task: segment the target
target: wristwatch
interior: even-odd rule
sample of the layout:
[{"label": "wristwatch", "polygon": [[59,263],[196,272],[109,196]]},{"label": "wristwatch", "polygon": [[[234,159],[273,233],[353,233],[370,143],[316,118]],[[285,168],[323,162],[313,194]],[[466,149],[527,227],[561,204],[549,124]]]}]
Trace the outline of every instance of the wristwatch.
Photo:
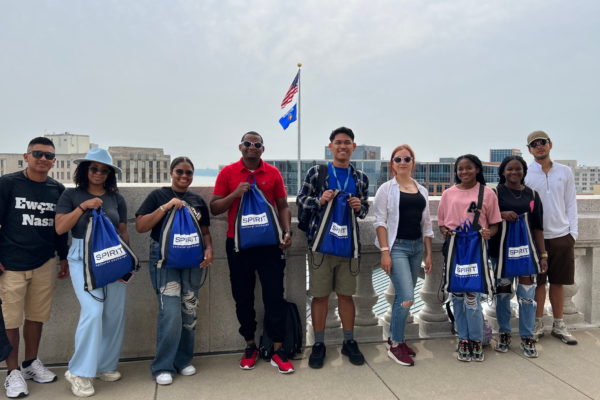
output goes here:
[{"label": "wristwatch", "polygon": [[293,231],[290,229],[286,229],[288,230],[284,230],[284,234],[287,233],[291,234],[290,235],[291,238],[293,235]]},{"label": "wristwatch", "polygon": [[548,252],[545,252],[539,255],[541,256],[539,257],[544,258],[548,258]]}]

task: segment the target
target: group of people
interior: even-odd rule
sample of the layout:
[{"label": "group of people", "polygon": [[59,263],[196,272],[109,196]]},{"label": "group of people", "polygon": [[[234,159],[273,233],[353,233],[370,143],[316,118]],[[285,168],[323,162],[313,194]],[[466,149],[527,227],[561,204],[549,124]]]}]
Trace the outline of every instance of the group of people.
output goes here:
[{"label": "group of people", "polygon": [[[4,387],[9,398],[28,395],[26,379],[45,384],[58,379],[37,357],[44,322],[49,321],[56,279],[70,278],[82,309],[75,337],[75,351],[65,375],[75,396],[86,397],[94,395],[93,380],[116,381],[122,377],[117,368],[124,331],[127,278],[90,291],[86,286],[84,249],[89,210],[101,210],[127,243],[127,204],[118,190],[116,175],[121,172],[105,149],[91,149],[84,159],[75,160],[74,188],[67,188],[47,175],[56,160],[53,142],[46,138],[35,138],[29,144],[25,156],[26,170],[0,177],[0,296],[7,336],[13,349],[6,360],[8,372]],[[265,147],[262,135],[251,131],[242,136],[239,146],[241,160],[220,170],[210,202],[188,189],[194,177],[194,165],[188,157],[176,157],[170,165],[171,185],[152,191],[136,213],[136,232],[150,232],[149,265],[151,282],[157,297],[158,313],[156,355],[149,369],[158,384],[169,385],[177,374],[188,376],[197,373],[192,364],[199,292],[205,268],[211,266],[214,252],[209,228],[211,215],[228,214],[226,252],[240,333],[247,343],[239,368],[253,370],[259,353],[255,338],[257,325],[254,298],[256,272],[261,282],[265,316],[265,330],[274,343],[271,364],[287,375],[295,369],[282,345],[286,334],[286,303],[284,296],[285,250],[292,245],[291,215],[281,172],[261,159]],[[535,344],[544,334],[543,309],[548,281],[554,320],[552,334],[568,344],[577,344],[562,320],[563,285],[574,284],[574,243],[577,237],[576,191],[571,170],[549,159],[552,142],[546,133],[538,130],[527,137],[527,145],[535,160],[528,166],[520,156],[508,156],[499,167],[500,183],[495,190],[484,187],[482,205],[477,204],[481,186],[486,186],[481,160],[470,154],[459,157],[455,164],[455,185],[443,193],[438,210],[438,226],[447,241],[466,220],[478,215],[480,234],[487,243],[492,264],[497,265],[502,243],[496,239],[502,221],[513,221],[526,212],[542,269],[537,275],[497,279],[495,295],[500,333],[495,350],[506,353],[511,344],[510,299],[515,290],[518,298],[520,346],[526,357],[537,357]],[[412,178],[416,160],[414,150],[406,144],[396,147],[390,156],[391,179],[379,188],[373,202],[377,246],[381,251],[381,267],[389,277],[396,291],[387,345],[389,357],[400,365],[413,366],[416,352],[405,343],[405,327],[414,299],[414,290],[423,260],[426,275],[434,268],[432,254],[433,231],[427,190]],[[329,136],[333,162],[309,169],[297,198],[298,208],[307,218],[306,235],[309,247],[317,249],[324,223],[329,223],[331,206],[339,193],[347,194],[347,206],[358,238],[357,218],[364,219],[369,212],[368,177],[349,162],[356,147],[353,130],[341,126]],[[325,328],[330,293],[336,292],[343,331],[342,353],[353,365],[362,365],[365,359],[354,339],[355,306],[352,296],[356,293],[359,259],[313,251],[309,263],[314,343],[309,359],[310,368],[322,368],[326,357]],[[189,206],[201,230],[204,258],[198,268],[159,268],[161,228],[169,211]],[[256,184],[277,212],[282,234],[278,244],[245,248],[236,246],[236,219],[242,197]],[[483,320],[480,293],[452,293],[452,300],[459,338],[458,359],[462,361],[483,361]],[[21,324],[25,341],[25,359],[20,365],[18,352]],[[73,239],[68,246],[68,231]]]}]

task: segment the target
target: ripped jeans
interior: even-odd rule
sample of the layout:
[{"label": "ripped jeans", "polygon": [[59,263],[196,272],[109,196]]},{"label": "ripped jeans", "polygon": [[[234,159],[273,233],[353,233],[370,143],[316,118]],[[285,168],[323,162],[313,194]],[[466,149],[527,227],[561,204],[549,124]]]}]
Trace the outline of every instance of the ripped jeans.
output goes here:
[{"label": "ripped jeans", "polygon": [[404,307],[402,303],[414,301],[414,290],[423,259],[423,250],[424,246],[422,238],[415,240],[396,239],[393,245],[390,255],[392,259],[392,265],[390,279],[394,287],[396,293],[392,307],[392,314],[390,326],[390,335],[393,342],[400,343],[404,342],[406,323],[412,304]]},{"label": "ripped jeans", "polygon": [[481,341],[483,340],[483,319],[482,308],[480,299],[481,295],[480,293],[453,293],[453,309],[459,337],[460,340]]},{"label": "ripped jeans", "polygon": [[195,332],[197,320],[198,292],[203,272],[203,268],[180,269],[168,268],[158,269],[154,266],[158,258],[158,242],[152,241],[150,248],[149,267],[152,284],[158,299],[159,312],[157,326],[157,337],[156,354],[150,368],[154,378],[163,373],[170,373],[172,376],[184,368],[190,365],[194,354]]},{"label": "ripped jeans", "polygon": [[[531,285],[524,285],[517,282],[517,290],[516,292],[519,305],[519,333],[522,338],[532,338],[537,306],[535,299],[535,283]],[[510,323],[511,313],[510,299],[513,293],[513,283],[515,278],[505,278],[497,280],[497,292],[495,296],[496,306],[496,311],[500,333],[511,333],[511,327]],[[496,270],[498,258],[491,258],[493,268]]]}]

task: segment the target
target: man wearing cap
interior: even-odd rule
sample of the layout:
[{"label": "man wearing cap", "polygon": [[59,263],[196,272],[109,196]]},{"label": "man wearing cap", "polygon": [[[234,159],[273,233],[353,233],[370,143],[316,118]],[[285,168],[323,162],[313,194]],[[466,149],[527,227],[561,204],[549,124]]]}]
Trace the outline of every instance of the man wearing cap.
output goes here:
[{"label": "man wearing cap", "polygon": [[578,235],[578,218],[577,213],[576,190],[573,174],[570,168],[561,164],[552,162],[550,158],[550,151],[553,145],[548,135],[541,130],[530,133],[527,139],[527,146],[535,161],[529,165],[529,170],[525,180],[525,184],[536,191],[542,200],[544,208],[544,229],[545,247],[547,252],[544,256],[548,257],[548,269],[546,273],[538,275],[535,299],[537,303],[536,319],[533,334],[536,342],[544,335],[544,325],[542,320],[546,295],[546,281],[550,284],[549,296],[553,311],[554,321],[551,334],[569,345],[576,345],[577,341],[566,329],[563,319],[564,291],[563,285],[571,285],[575,283],[574,245]]},{"label": "man wearing cap", "polygon": [[[65,280],[69,275],[67,235],[57,235],[54,228],[56,204],[65,187],[60,183],[49,177],[48,173],[55,163],[55,148],[52,141],[42,136],[30,141],[24,159],[28,166],[25,170],[6,175],[0,179],[0,295],[7,336],[13,349],[6,360],[7,368],[7,377],[5,383],[6,395],[10,398],[27,396],[28,390],[25,380],[32,379],[40,384],[56,381],[56,375],[44,367],[37,357],[43,326],[50,318],[56,278]],[[20,335],[19,331],[24,319],[23,334],[25,342],[25,359],[19,368],[18,358]],[[60,271],[57,275],[57,266],[56,251],[60,258]],[[10,351],[9,347],[1,350],[5,352]]]}]

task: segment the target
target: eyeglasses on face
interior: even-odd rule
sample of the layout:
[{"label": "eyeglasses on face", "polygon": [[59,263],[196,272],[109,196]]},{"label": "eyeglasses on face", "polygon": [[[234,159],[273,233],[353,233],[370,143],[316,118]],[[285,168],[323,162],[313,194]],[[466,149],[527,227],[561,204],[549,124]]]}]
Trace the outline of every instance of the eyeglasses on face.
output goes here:
[{"label": "eyeglasses on face", "polygon": [[405,163],[410,163],[413,159],[413,157],[409,156],[405,156],[407,157],[394,157],[393,160],[396,163],[401,163],[402,159]]},{"label": "eyeglasses on face", "polygon": [[244,141],[240,144],[247,148],[249,148],[253,146],[257,149],[261,149],[259,148],[263,147],[263,143],[259,142],[256,142]]},{"label": "eyeglasses on face", "polygon": [[542,140],[532,142],[529,146],[532,148],[535,148],[539,146],[537,145],[544,146],[550,142],[549,140],[545,139],[540,139]]},{"label": "eyeglasses on face", "polygon": [[176,169],[174,171],[177,176],[180,176],[184,174],[184,173],[189,177],[193,176],[194,172],[193,170],[185,170],[185,171],[182,169]]},{"label": "eyeglasses on face", "polygon": [[111,171],[107,168],[105,168],[99,169],[99,168],[95,166],[91,166],[89,169],[89,170],[92,174],[96,174],[99,172],[103,175],[105,176],[109,174],[110,172]]},{"label": "eyeglasses on face", "polygon": [[55,157],[55,153],[49,152],[45,152],[37,150],[33,151],[30,151],[26,154],[32,154],[33,157],[37,159],[39,159],[43,157],[44,155],[47,160],[53,160]]}]

